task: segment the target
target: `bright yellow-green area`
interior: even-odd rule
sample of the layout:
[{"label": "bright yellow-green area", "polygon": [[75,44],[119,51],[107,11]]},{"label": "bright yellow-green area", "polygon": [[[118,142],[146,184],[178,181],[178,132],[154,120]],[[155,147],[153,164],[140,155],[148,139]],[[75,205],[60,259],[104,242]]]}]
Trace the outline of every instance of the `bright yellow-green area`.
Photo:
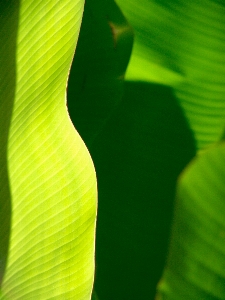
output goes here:
[{"label": "bright yellow-green area", "polygon": [[21,0],[16,60],[17,68],[16,96],[10,130],[8,153],[10,184],[12,199],[12,222],[9,257],[7,269],[2,288],[2,292],[6,299],[34,300],[64,299],[89,300],[92,290],[94,271],[94,244],[97,194],[95,170],[91,159],[86,147],[70,121],[66,107],[66,88],[69,70],[77,41],[83,10],[84,0],[63,0],[59,1],[49,0]]}]

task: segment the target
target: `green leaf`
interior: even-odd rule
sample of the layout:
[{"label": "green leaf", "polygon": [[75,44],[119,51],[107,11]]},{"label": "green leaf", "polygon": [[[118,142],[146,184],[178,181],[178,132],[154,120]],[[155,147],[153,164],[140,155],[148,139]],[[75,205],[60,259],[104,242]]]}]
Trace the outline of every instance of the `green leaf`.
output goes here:
[{"label": "green leaf", "polygon": [[164,9],[160,4],[153,1],[143,0],[139,1],[135,0],[115,0],[121,8],[130,23],[134,29],[135,37],[134,45],[131,58],[126,75],[127,80],[136,80],[156,82],[160,83],[173,85],[183,80],[182,74],[172,56],[169,40],[168,32],[170,28],[171,22],[167,23],[168,17],[171,17],[171,12]]},{"label": "green leaf", "polygon": [[131,59],[128,69],[127,79],[161,82],[174,87],[176,95],[190,123],[191,127],[195,134],[197,145],[199,149],[203,148],[220,139],[224,127],[225,111],[225,91],[224,87],[225,73],[224,65],[225,57],[225,18],[224,20],[225,9],[224,4],[219,1],[214,0],[200,1],[185,1],[175,0],[171,1],[137,0],[116,0],[121,7],[134,29],[135,33],[135,41]]},{"label": "green leaf", "polygon": [[0,286],[2,281],[6,266],[8,253],[11,217],[11,200],[9,182],[7,160],[7,148],[9,129],[12,110],[15,93],[16,75],[16,64],[15,60],[16,42],[19,8],[18,1],[8,1],[0,4],[0,44],[1,42],[0,51],[0,123],[1,132],[0,137],[0,146],[1,144],[0,153],[0,219],[1,223],[0,238]]},{"label": "green leaf", "polygon": [[224,201],[225,197],[224,180],[225,176],[225,144],[221,143],[203,153],[193,161],[182,175],[178,183],[177,198],[177,203],[174,220],[170,250],[167,266],[158,287],[158,299],[188,299],[199,300],[224,299],[225,291],[225,271],[224,267],[225,251],[225,219],[224,217],[225,205]]},{"label": "green leaf", "polygon": [[72,121],[88,147],[91,147],[96,137],[105,125],[110,116],[121,101],[122,97],[124,76],[130,55],[133,39],[133,31],[125,19],[118,7],[113,0],[86,0],[83,19],[75,57],[72,66],[68,86],[68,108]]},{"label": "green leaf", "polygon": [[[11,52],[7,53],[5,49],[4,38],[1,45],[2,53],[6,56],[2,58],[4,68],[0,69],[0,83],[5,89],[0,90],[1,96],[1,104],[5,110],[0,117],[9,122],[10,114],[13,108],[9,136],[5,135],[4,140],[8,139],[7,154],[12,211],[9,253],[7,267],[2,286],[2,295],[8,299],[71,299],[88,300],[91,296],[94,272],[94,243],[96,208],[96,181],[94,168],[88,152],[78,133],[74,129],[67,112],[65,94],[68,75],[79,31],[83,9],[83,1],[76,0],[50,1],[35,1],[21,0],[19,4],[19,20],[16,44],[16,53],[14,39],[16,28],[16,21],[12,21],[7,10],[3,11],[3,16],[8,22],[9,29],[14,25],[12,36],[7,45]],[[12,84],[6,85],[3,77],[8,70],[10,74],[6,78]],[[1,222],[8,228],[8,212]],[[1,187],[3,198],[9,199],[9,193],[3,190],[4,186]],[[10,71],[7,63],[11,58],[14,71]],[[10,103],[2,102],[8,92]],[[1,37],[6,32],[6,28],[1,26]],[[9,6],[16,15],[12,1]],[[5,163],[3,151],[0,158]]]}]

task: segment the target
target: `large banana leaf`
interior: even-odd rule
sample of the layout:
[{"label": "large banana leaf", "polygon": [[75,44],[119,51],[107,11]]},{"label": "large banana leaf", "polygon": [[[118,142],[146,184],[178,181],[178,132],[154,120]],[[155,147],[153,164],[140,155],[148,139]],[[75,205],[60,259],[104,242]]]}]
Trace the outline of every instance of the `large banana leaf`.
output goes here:
[{"label": "large banana leaf", "polygon": [[0,143],[1,147],[0,154],[0,218],[1,222],[0,239],[0,284],[2,281],[7,261],[10,229],[11,207],[10,190],[9,183],[7,161],[7,144],[9,131],[10,121],[15,93],[16,70],[15,63],[16,40],[18,21],[19,1],[9,1],[6,3],[1,3],[0,24],[0,39],[1,43],[0,50],[0,70],[1,74],[0,83],[0,126],[1,130],[0,137]]},{"label": "large banana leaf", "polygon": [[168,299],[173,300],[177,299],[210,300],[214,299],[217,300],[225,298],[225,271],[224,267],[225,255],[225,219],[224,215],[225,207],[224,201],[225,195],[224,183],[225,173],[225,143],[224,142],[206,151],[192,162],[182,175],[178,183],[176,208],[169,256],[167,266],[158,288],[159,289],[157,299]]},{"label": "large banana leaf", "polygon": [[215,0],[199,1],[189,1],[173,0],[169,1],[141,0],[117,0],[117,2],[134,28],[135,34],[135,40],[134,47],[127,75],[127,79],[162,82],[174,87],[177,98],[185,113],[195,134],[198,148],[202,148],[220,139],[223,130],[225,119],[225,89],[224,85],[225,77],[225,70],[224,66],[225,60],[225,21],[224,17],[225,11],[225,7],[223,2]]},{"label": "large banana leaf", "polygon": [[[2,297],[6,299],[70,299],[89,300],[92,290],[94,271],[94,243],[96,208],[96,180],[93,165],[86,147],[70,121],[66,107],[66,89],[68,74],[77,40],[83,11],[83,0],[73,0],[53,1],[29,0],[13,1],[0,4],[1,16],[0,22],[1,52],[0,86],[1,124],[3,129],[1,155],[1,226],[1,277],[5,268],[5,263],[8,252],[7,266],[1,289]],[[9,250],[7,243],[9,238]]]}]

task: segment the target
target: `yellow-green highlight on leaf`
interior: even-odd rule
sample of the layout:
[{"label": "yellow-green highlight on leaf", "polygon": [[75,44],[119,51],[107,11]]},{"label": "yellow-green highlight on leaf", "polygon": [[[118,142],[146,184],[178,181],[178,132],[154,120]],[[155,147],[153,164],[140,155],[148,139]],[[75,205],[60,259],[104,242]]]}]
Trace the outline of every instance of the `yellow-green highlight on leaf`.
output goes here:
[{"label": "yellow-green highlight on leaf", "polygon": [[94,273],[94,255],[96,204],[96,179],[93,164],[89,154],[82,140],[70,121],[66,107],[66,90],[68,75],[78,36],[83,10],[83,0],[44,1],[40,0],[21,0],[20,5],[19,25],[17,41],[16,64],[17,73],[16,82],[16,93],[10,130],[8,152],[10,187],[12,198],[12,219],[8,265],[2,287],[2,294],[8,299],[20,300],[41,299],[66,299],[89,300],[91,296]]},{"label": "yellow-green highlight on leaf", "polygon": [[224,215],[225,209],[225,190],[224,186],[225,170],[225,143],[223,142],[203,152],[194,160],[184,172],[178,182],[177,193],[177,199],[175,215],[168,261],[162,278],[158,287],[158,295],[159,299],[172,300],[178,299],[207,300],[212,299],[223,300],[225,293],[225,271],[224,267],[225,255],[225,219]]},{"label": "yellow-green highlight on leaf", "polygon": [[8,255],[11,215],[11,198],[9,184],[7,161],[7,149],[9,129],[15,92],[16,76],[15,56],[16,44],[16,40],[18,25],[18,19],[19,1],[5,1],[0,4],[0,147],[0,220],[1,224],[0,233],[0,286],[3,279]]}]

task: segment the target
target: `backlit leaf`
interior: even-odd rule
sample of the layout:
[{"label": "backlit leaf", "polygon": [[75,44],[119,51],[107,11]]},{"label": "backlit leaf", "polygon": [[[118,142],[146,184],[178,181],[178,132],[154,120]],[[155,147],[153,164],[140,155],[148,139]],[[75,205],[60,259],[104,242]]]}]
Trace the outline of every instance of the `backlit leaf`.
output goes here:
[{"label": "backlit leaf", "polygon": [[[86,147],[70,121],[66,107],[66,88],[68,75],[78,36],[83,10],[83,0],[43,1],[39,0],[35,1],[20,0],[19,7],[18,30],[16,44],[11,46],[12,52],[11,59],[17,74],[11,79],[11,86],[6,86],[1,95],[1,100],[8,91],[12,95],[10,104],[5,104],[5,110],[1,115],[9,120],[10,110],[13,110],[10,126],[7,154],[12,212],[9,254],[7,267],[2,286],[2,295],[7,299],[20,300],[41,299],[64,299],[89,300],[91,295],[94,272],[94,241],[96,209],[96,180],[93,165]],[[2,60],[5,67],[0,70],[0,81],[2,85],[10,56],[5,50],[6,59]],[[9,19],[7,12],[3,10],[9,26],[15,26],[16,32],[16,21]],[[10,5],[14,13],[13,0]],[[6,28],[2,27],[1,36]],[[8,221],[8,214],[4,217]]]}]

